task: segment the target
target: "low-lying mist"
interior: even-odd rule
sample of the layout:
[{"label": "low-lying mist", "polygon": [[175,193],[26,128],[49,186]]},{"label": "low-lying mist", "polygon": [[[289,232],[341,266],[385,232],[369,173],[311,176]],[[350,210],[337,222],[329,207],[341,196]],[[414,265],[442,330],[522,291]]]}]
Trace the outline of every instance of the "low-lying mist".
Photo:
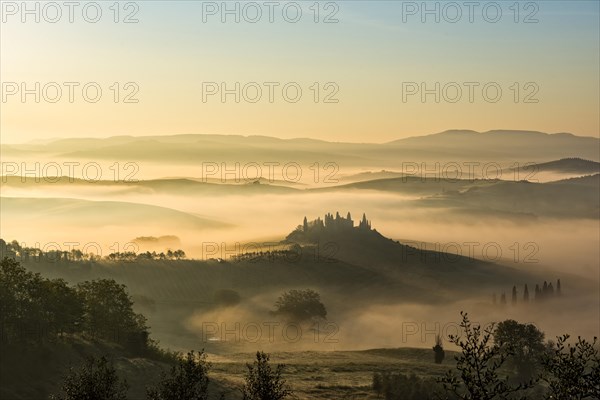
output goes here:
[{"label": "low-lying mist", "polygon": [[[356,222],[365,213],[377,230],[383,235],[421,249],[449,252],[490,261],[506,263],[514,267],[536,270],[542,268],[580,275],[597,281],[600,258],[597,249],[600,238],[596,220],[539,217],[467,211],[448,207],[425,206],[412,196],[357,190],[353,191],[253,195],[207,196],[196,198],[160,194],[146,195],[111,195],[109,200],[119,202],[112,204],[90,202],[82,206],[55,206],[50,209],[39,197],[34,208],[29,200],[21,205],[4,202],[1,225],[4,239],[16,239],[28,245],[54,243],[99,243],[105,256],[116,247],[121,249],[138,237],[174,235],[181,239],[181,247],[189,257],[203,259],[210,257],[226,258],[237,245],[242,252],[245,243],[278,242],[299,225],[305,216],[310,220],[321,217],[327,212],[339,211],[344,216],[349,210]],[[144,204],[159,207],[140,211],[133,215],[126,207]],[[81,198],[97,201],[106,201],[106,197],[84,193]],[[174,209],[182,214],[169,213],[167,209]],[[34,224],[38,229],[32,230],[30,224]]]},{"label": "low-lying mist", "polygon": [[307,325],[286,322],[269,315],[273,300],[281,293],[268,293],[246,300],[242,304],[193,313],[185,322],[186,329],[196,335],[198,341],[218,352],[252,351],[258,348],[271,351],[328,350],[355,350],[386,347],[414,347],[429,348],[434,346],[436,334],[445,339],[445,347],[451,350],[455,349],[447,341],[448,335],[460,334],[460,311],[468,312],[472,322],[486,326],[509,319],[524,323],[532,323],[545,333],[547,340],[556,340],[556,336],[566,334],[591,338],[600,334],[600,327],[597,316],[600,311],[598,292],[581,294],[578,287],[567,287],[559,297],[539,302],[524,303],[521,295],[517,304],[492,304],[491,298],[469,298],[466,292],[462,298],[458,294],[456,301],[442,305],[432,305],[416,304],[411,302],[385,305],[361,305],[353,301],[351,292],[347,298],[322,292],[324,302],[328,310],[327,320]]},{"label": "low-lying mist", "polygon": [[[274,302],[286,289],[305,289],[304,285],[290,286],[289,281],[279,287],[260,287],[261,276],[255,276],[238,304],[228,306],[211,304],[211,292],[232,287],[231,281],[213,274],[212,266],[171,286],[203,292],[193,299],[173,299],[163,294],[165,275],[136,272],[126,276],[127,265],[118,265],[112,270],[92,274],[88,278],[114,276],[127,284],[135,300],[137,309],[147,315],[153,336],[164,346],[179,350],[204,348],[215,353],[242,351],[352,350],[385,347],[432,347],[437,333],[443,337],[457,332],[461,310],[469,312],[472,320],[483,324],[510,319],[534,323],[551,339],[565,333],[590,337],[600,335],[598,276],[600,232],[597,219],[513,212],[517,204],[509,204],[503,211],[484,203],[472,208],[460,207],[448,198],[414,190],[392,191],[357,189],[309,191],[310,182],[296,191],[275,191],[265,185],[244,193],[233,186],[213,192],[189,194],[175,187],[167,190],[119,185],[76,184],[36,186],[2,186],[2,239],[49,250],[78,248],[104,257],[113,252],[184,250],[187,258],[202,260],[230,257],[244,251],[268,250],[302,223],[305,216],[310,221],[329,212],[351,213],[356,225],[364,213],[377,231],[384,236],[416,248],[461,255],[508,266],[542,277],[538,282],[514,282],[519,292],[517,305],[511,305],[511,286],[499,288],[496,295],[506,292],[508,305],[492,304],[492,291],[487,297],[446,288],[451,295],[445,303],[390,300],[388,304],[358,296],[351,290],[336,290],[330,286],[309,285],[319,292],[328,312],[327,319],[315,324],[289,324],[271,314]],[[535,285],[558,280],[563,282],[563,296],[541,302],[522,303],[523,285],[528,284],[532,299]],[[145,170],[143,177],[182,175],[180,166],[162,170],[157,165],[156,170]],[[435,297],[437,288],[431,288],[431,298]],[[544,179],[560,177],[546,173]],[[431,196],[437,201],[424,201]],[[186,176],[196,175],[188,170]]]}]

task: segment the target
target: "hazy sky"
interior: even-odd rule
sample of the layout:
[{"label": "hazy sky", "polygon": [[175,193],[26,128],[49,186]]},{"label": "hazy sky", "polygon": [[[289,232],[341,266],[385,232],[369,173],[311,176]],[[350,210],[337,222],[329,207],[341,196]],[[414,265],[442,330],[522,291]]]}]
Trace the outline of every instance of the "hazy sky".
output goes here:
[{"label": "hazy sky", "polygon": [[[2,1],[0,76],[2,83],[1,136],[2,143],[21,142],[36,138],[191,133],[260,134],[284,137],[313,137],[327,140],[384,142],[398,138],[460,128],[477,130],[516,129],[567,132],[590,136],[599,136],[599,1],[576,1],[504,2],[475,2],[472,9],[462,2],[426,2],[428,10],[439,9],[439,23],[435,14],[423,14],[423,3],[394,1],[283,2],[227,3],[229,9],[239,8],[239,23],[235,14],[223,14],[223,2],[159,1],[120,2],[118,17],[112,2],[81,2],[73,11],[73,22],[69,23],[69,10],[63,3],[27,2],[28,9],[39,9],[39,23],[35,14],[23,14],[22,3]],[[238,83],[239,104],[234,93],[221,97],[222,82],[231,90]],[[125,95],[135,93],[136,103],[124,103]],[[97,86],[103,91],[97,102],[93,103]],[[130,13],[137,23],[122,23]],[[430,91],[422,101],[423,82]],[[303,91],[297,102],[293,102],[298,87]],[[69,102],[69,86],[73,91],[73,102]],[[63,94],[54,104],[58,88]],[[81,90],[87,84],[87,101]],[[21,98],[23,88],[32,92]],[[35,103],[36,90],[41,102]],[[97,4],[102,13],[97,19]]]}]

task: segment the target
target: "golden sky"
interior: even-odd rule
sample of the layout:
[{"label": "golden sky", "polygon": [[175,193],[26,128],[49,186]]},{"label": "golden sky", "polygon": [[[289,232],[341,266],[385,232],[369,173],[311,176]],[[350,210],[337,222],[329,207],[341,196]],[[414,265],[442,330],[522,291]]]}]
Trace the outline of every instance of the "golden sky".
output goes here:
[{"label": "golden sky", "polygon": [[[121,3],[118,15],[109,2],[100,2],[101,15],[95,23],[95,8],[74,9],[71,24],[66,7],[57,23],[58,12],[40,3],[36,22],[35,2],[29,3],[33,13],[25,14],[20,2],[2,2],[0,77],[2,82],[1,141],[7,143],[57,137],[94,137],[191,133],[258,134],[282,137],[310,137],[333,141],[380,142],[451,129],[513,129],[565,132],[588,136],[599,136],[599,24],[598,1],[530,2],[538,6],[514,10],[502,1],[501,18],[493,23],[495,10],[460,10],[462,17],[455,22],[457,10],[440,6],[438,13],[429,13],[411,8],[414,2],[319,2],[281,2],[272,14],[259,2],[261,16],[243,3],[227,2],[233,12],[227,14],[219,2],[150,2]],[[301,16],[297,22],[291,22],[300,5]],[[94,103],[97,87],[103,93]],[[296,100],[298,87],[303,93]],[[222,98],[223,89],[231,91]]]}]

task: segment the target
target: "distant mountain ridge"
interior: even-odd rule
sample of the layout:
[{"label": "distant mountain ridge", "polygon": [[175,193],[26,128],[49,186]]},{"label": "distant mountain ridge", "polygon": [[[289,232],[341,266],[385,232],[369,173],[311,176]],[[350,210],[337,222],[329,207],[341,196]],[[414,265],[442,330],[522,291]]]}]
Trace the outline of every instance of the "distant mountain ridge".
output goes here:
[{"label": "distant mountain ridge", "polygon": [[432,138],[449,137],[455,138],[460,136],[473,138],[477,137],[484,138],[514,135],[536,137],[550,137],[554,139],[576,138],[600,140],[599,138],[588,136],[582,136],[567,132],[549,133],[538,131],[510,130],[493,130],[482,132],[471,130],[450,129],[445,131],[425,135],[411,136],[383,143],[367,142],[338,142],[306,137],[288,138],[279,138],[274,136],[258,135],[224,134],[183,134],[163,135],[143,136],[123,135],[109,136],[101,138],[60,138],[38,139],[23,143],[13,143],[8,145],[23,146],[45,146],[49,145],[68,146],[72,145],[81,146],[85,145],[89,146],[111,142],[112,144],[125,143],[142,140],[154,140],[162,142],[181,143],[189,143],[199,141],[212,141],[221,143],[245,141],[256,143],[279,143],[283,142],[294,143],[319,143],[342,144],[380,144],[405,143],[420,140],[428,140]]},{"label": "distant mountain ridge", "polygon": [[452,129],[441,132],[425,135],[409,137],[395,140],[387,143],[402,143],[412,142],[420,140],[426,140],[434,138],[446,138],[451,137],[454,139],[462,137],[472,139],[483,139],[487,140],[491,138],[496,139],[502,137],[513,137],[517,136],[522,137],[552,138],[553,141],[558,139],[563,140],[571,138],[598,139],[590,136],[581,136],[566,132],[552,133],[548,133],[539,131],[511,130],[493,130],[482,132],[471,130]]},{"label": "distant mountain ridge", "polygon": [[452,130],[430,135],[405,138],[385,143],[359,143],[337,142],[306,138],[285,139],[262,136],[185,134],[167,136],[116,136],[105,138],[69,138],[52,141],[21,144],[1,145],[2,156],[47,155],[64,158],[148,160],[187,163],[202,161],[222,161],[235,160],[240,162],[262,160],[275,161],[284,160],[300,162],[334,162],[350,166],[364,166],[388,168],[398,165],[398,161],[421,161],[432,159],[439,161],[463,159],[474,160],[505,160],[539,162],[555,159],[578,157],[600,162],[600,138],[578,136],[568,133],[549,134],[535,131],[497,130],[482,133],[468,130]]},{"label": "distant mountain ridge", "polygon": [[568,133],[559,133],[551,134],[535,131],[501,130],[495,130],[484,132],[479,132],[467,130],[451,130],[435,134],[408,138],[393,141],[388,144],[410,148],[419,149],[427,147],[431,150],[455,150],[468,149],[476,153],[477,157],[481,154],[503,154],[511,150],[514,157],[531,157],[530,161],[541,161],[539,157],[543,155],[550,159],[559,158],[580,157],[592,160],[599,160],[600,139],[594,137],[578,136]]}]

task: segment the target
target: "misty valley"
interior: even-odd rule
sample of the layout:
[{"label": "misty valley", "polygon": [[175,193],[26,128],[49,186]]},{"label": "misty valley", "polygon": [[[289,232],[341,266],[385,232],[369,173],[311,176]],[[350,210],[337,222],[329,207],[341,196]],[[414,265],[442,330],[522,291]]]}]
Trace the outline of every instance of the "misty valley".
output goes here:
[{"label": "misty valley", "polygon": [[[595,138],[521,131],[451,131],[382,144],[360,144],[258,136],[186,135],[143,137],[123,136],[100,139],[60,139],[36,143],[2,145],[1,295],[2,299],[2,399],[65,398],[88,390],[105,399],[281,399],[291,397],[310,399],[546,398],[563,392],[569,398],[598,398],[599,266],[600,159],[588,149],[599,144]],[[537,150],[521,154],[513,137]],[[262,382],[269,382],[270,391],[257,394]]]},{"label": "misty valley", "polygon": [[91,1],[0,0],[0,400],[600,400],[600,1],[399,1],[365,0],[200,1],[136,0]]}]

